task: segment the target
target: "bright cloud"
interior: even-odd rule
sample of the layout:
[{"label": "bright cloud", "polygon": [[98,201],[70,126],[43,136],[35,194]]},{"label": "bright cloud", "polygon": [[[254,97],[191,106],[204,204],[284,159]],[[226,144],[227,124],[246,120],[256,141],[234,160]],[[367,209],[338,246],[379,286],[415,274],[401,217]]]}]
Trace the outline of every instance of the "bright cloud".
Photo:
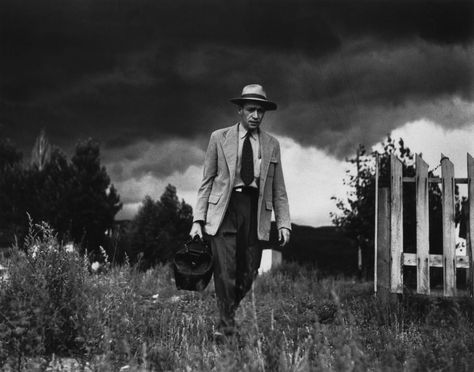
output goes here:
[{"label": "bright cloud", "polygon": [[416,121],[410,122],[392,132],[392,135],[395,139],[401,137],[409,148],[416,153],[422,153],[424,159],[429,165],[431,170],[439,164],[442,154],[448,157],[454,164],[456,177],[467,177],[466,158],[466,154],[469,153],[474,156],[474,118],[472,124],[462,128],[448,129],[439,125],[432,121],[424,119],[421,119]]},{"label": "bright cloud", "polygon": [[133,178],[117,183],[116,186],[123,200],[125,200],[123,209],[117,215],[116,219],[128,219],[133,218],[141,204],[140,202],[147,195],[156,200],[161,196],[168,184],[174,185],[177,189],[178,198],[186,200],[184,201],[194,207],[197,189],[201,180],[202,172],[202,168],[195,166],[189,166],[183,173],[179,172],[175,172],[169,176],[162,178],[158,178],[151,173],[149,173],[142,177],[137,179]]}]

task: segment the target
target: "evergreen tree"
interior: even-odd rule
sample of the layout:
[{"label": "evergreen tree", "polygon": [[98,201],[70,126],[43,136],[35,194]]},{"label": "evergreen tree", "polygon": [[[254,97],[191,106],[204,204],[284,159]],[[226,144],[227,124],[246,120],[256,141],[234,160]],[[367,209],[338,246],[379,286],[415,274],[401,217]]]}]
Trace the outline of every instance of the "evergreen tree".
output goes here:
[{"label": "evergreen tree", "polygon": [[23,157],[21,153],[9,139],[5,138],[0,138],[0,171],[4,171],[6,168],[11,167],[20,166],[22,161]]},{"label": "evergreen tree", "polygon": [[59,234],[61,240],[72,239],[94,254],[99,252],[99,245],[105,246],[105,232],[114,226],[114,216],[122,206],[116,190],[111,183],[106,171],[100,162],[100,151],[98,143],[91,140],[79,143],[70,163],[61,150],[50,145],[43,130],[36,140],[32,153],[32,160],[30,166],[26,167],[21,163],[22,155],[8,140],[0,140],[0,212],[1,240],[3,245],[10,244],[17,238],[20,244],[28,226],[28,213],[34,222],[47,221]]},{"label": "evergreen tree", "polygon": [[180,202],[177,196],[176,189],[173,185],[168,185],[158,201],[153,201],[148,195],[144,200],[136,216],[132,222],[131,245],[131,251],[130,255],[133,261],[140,261],[140,267],[145,269],[158,263],[164,263],[170,261],[173,257],[176,250],[187,238],[192,222],[192,208],[183,200]]},{"label": "evergreen tree", "polygon": [[26,215],[24,209],[26,191],[25,174],[22,164],[22,154],[10,140],[2,138],[0,141],[0,246],[6,246],[10,245],[14,242],[15,236],[22,236],[26,230]]},{"label": "evergreen tree", "polygon": [[159,206],[151,197],[147,195],[142,202],[142,204],[132,222],[131,245],[129,255],[132,262],[139,262],[154,263],[159,261],[159,251],[157,242],[160,231],[159,226],[157,222],[159,217]]},{"label": "evergreen tree", "polygon": [[67,241],[71,238],[69,233],[73,217],[72,209],[70,203],[74,199],[73,190],[73,173],[71,165],[69,164],[65,155],[59,148],[53,148],[50,153],[48,162],[43,164],[43,169],[35,168],[35,176],[40,179],[38,186],[35,191],[37,195],[37,205],[40,207],[34,220],[44,220],[49,222],[55,229],[63,241]]},{"label": "evergreen tree", "polygon": [[158,224],[160,228],[160,233],[158,237],[158,243],[161,248],[161,256],[164,261],[167,261],[172,258],[177,247],[181,243],[186,239],[191,227],[192,217],[192,208],[183,201],[179,202],[177,195],[176,186],[168,184],[158,203],[159,208],[159,212]]},{"label": "evergreen tree", "polygon": [[120,198],[114,186],[110,184],[110,179],[104,166],[101,166],[100,159],[100,151],[99,144],[91,139],[78,143],[71,164],[72,178],[70,195],[71,199],[69,205],[71,209],[71,237],[77,242],[82,242],[83,247],[86,247],[90,253],[99,253],[99,245],[105,245],[104,241],[106,230],[112,228],[114,224],[114,218],[116,214],[121,208]]}]

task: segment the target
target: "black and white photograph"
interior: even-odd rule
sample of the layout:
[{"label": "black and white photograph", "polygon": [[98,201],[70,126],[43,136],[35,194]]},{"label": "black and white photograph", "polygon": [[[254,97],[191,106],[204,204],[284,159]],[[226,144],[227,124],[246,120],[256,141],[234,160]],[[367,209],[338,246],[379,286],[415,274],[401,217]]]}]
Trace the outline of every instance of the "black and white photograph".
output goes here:
[{"label": "black and white photograph", "polygon": [[474,371],[474,0],[230,0],[0,0],[0,371]]}]

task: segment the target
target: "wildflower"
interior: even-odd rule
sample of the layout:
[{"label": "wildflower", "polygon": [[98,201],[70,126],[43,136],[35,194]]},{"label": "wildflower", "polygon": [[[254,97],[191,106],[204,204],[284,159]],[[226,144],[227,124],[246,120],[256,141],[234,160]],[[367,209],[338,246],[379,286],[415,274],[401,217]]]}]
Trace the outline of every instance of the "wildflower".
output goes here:
[{"label": "wildflower", "polygon": [[8,269],[4,266],[0,264],[0,281],[5,280],[9,279],[8,278]]},{"label": "wildflower", "polygon": [[93,271],[97,271],[99,269],[100,265],[100,263],[96,261],[97,262],[92,263],[91,268]]},{"label": "wildflower", "polygon": [[39,251],[39,246],[35,244],[31,248],[31,255],[33,259],[35,259]]},{"label": "wildflower", "polygon": [[66,247],[64,247],[66,252],[69,253],[73,253],[74,251],[74,247],[72,243],[68,243],[68,244],[64,246]]},{"label": "wildflower", "polygon": [[102,255],[104,259],[104,262],[107,264],[109,262],[109,258],[104,248],[100,245],[99,247]]},{"label": "wildflower", "polygon": [[158,300],[159,294],[156,294],[151,297],[156,300],[157,298]]},{"label": "wildflower", "polygon": [[171,297],[170,300],[171,303],[175,303],[179,301],[180,301],[181,297],[180,299],[180,296],[175,295]]}]

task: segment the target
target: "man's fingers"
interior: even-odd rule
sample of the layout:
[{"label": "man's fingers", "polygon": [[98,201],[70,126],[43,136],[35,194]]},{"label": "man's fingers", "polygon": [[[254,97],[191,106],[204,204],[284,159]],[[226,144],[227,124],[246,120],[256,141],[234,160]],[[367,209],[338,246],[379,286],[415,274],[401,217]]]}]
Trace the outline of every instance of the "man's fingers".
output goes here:
[{"label": "man's fingers", "polygon": [[280,246],[284,246],[288,244],[290,239],[290,232],[287,230],[282,228],[282,229],[279,230],[279,236]]},{"label": "man's fingers", "polygon": [[202,228],[200,224],[194,224],[189,234],[192,237],[190,238],[194,238],[197,234],[202,240],[203,237]]},{"label": "man's fingers", "polygon": [[285,229],[280,229],[279,232],[279,236],[280,246],[284,246],[288,244],[290,237],[289,231],[288,231]]}]

